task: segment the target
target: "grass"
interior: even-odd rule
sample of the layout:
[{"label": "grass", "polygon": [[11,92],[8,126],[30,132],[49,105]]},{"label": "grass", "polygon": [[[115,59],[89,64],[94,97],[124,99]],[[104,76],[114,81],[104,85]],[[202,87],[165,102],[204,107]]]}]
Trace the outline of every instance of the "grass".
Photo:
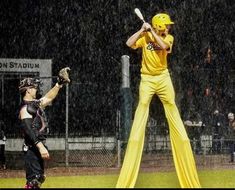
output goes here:
[{"label": "grass", "polygon": [[[114,188],[116,184],[118,177],[117,173],[112,175],[90,175],[74,176],[48,177],[42,187],[43,188]],[[235,188],[235,170],[199,170],[198,173],[202,188]],[[174,172],[159,172],[157,173],[140,173],[135,187],[138,188],[180,188],[176,173]],[[0,188],[22,188],[25,183],[25,178],[0,178]]]}]

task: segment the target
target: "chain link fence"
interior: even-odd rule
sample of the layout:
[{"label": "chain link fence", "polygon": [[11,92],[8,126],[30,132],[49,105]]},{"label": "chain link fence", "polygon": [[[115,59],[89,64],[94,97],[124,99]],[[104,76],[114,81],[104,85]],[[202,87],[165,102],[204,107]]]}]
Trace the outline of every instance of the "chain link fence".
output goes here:
[{"label": "chain link fence", "polygon": [[[125,111],[132,111],[126,116],[122,116],[123,108],[123,95],[121,92],[121,61],[116,72],[120,74],[116,78],[117,80],[111,85],[105,85],[99,82],[82,82],[74,79],[69,86],[63,88],[54,102],[46,110],[48,118],[50,132],[48,137],[57,139],[62,148],[58,149],[51,148],[52,160],[50,165],[55,166],[97,167],[120,167],[123,159],[128,138],[129,129],[122,127],[128,123],[123,123],[125,119],[129,119],[129,126],[131,123],[134,115],[134,111],[138,101],[138,86],[139,78],[137,77],[139,70],[139,65],[134,65],[130,67],[130,76],[126,77],[131,80],[130,96],[132,97],[131,108]],[[149,120],[146,130],[146,135],[142,163],[142,167],[166,167],[173,166],[173,162],[170,143],[168,126],[165,119],[164,112],[161,106],[161,102],[155,97],[151,103]],[[213,139],[212,130],[205,130],[205,133],[197,129],[195,130],[187,130],[191,141],[193,151],[196,156],[197,163],[202,166],[218,163],[228,163],[230,159],[230,147],[232,139],[221,138],[221,139]],[[15,139],[20,138],[18,114],[21,99],[17,93],[19,81],[23,76],[16,75],[2,75],[1,86],[5,89],[1,91],[2,100],[2,110],[3,118],[8,125],[6,133],[8,139]],[[8,157],[8,161],[14,165],[18,157],[15,152],[7,151]],[[56,76],[52,77],[53,85],[56,81]],[[127,138],[123,138],[123,130],[127,134]],[[208,127],[213,126],[209,122]],[[37,73],[30,75],[37,76]],[[133,76],[135,72],[136,76]]]}]

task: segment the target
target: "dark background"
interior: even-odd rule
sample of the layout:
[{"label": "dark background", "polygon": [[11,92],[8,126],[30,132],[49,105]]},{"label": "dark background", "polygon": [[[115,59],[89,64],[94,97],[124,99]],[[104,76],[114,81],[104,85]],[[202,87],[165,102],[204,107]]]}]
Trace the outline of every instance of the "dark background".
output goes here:
[{"label": "dark background", "polygon": [[[175,87],[177,103],[184,119],[185,119],[193,106],[193,111],[202,114],[206,121],[215,108],[226,114],[234,109],[234,84],[233,80],[234,58],[234,1],[228,0],[167,0],[143,0],[139,1],[135,0],[126,1],[122,0],[88,0],[84,1],[72,0],[19,0],[15,1],[5,0],[0,2],[0,26],[1,30],[0,41],[0,57],[9,58],[52,59],[53,76],[56,76],[61,67],[68,66],[72,69],[71,74],[69,117],[70,134],[79,135],[111,135],[116,133],[116,111],[120,106],[121,67],[120,60],[121,56],[125,54],[130,56],[131,68],[131,88],[133,95],[133,110],[135,110],[138,96],[138,87],[141,52],[129,49],[125,44],[126,40],[141,27],[142,23],[134,13],[134,8],[138,7],[142,12],[146,21],[151,22],[151,18],[159,11],[167,12],[175,23],[172,30],[175,40],[172,53],[169,57],[169,67]],[[16,86],[17,79],[14,84],[7,85],[9,95],[2,108],[1,115],[8,126],[7,131],[8,136],[18,136],[17,119],[18,109],[20,102],[17,97],[19,96]],[[65,89],[61,93],[47,111],[52,135],[63,136],[65,131],[64,127],[65,121]],[[154,98],[149,115],[157,120],[164,120],[164,113],[158,98]],[[212,61],[209,65],[205,63],[206,53],[209,46],[212,51]],[[205,88],[212,90],[209,96],[205,95]]]}]

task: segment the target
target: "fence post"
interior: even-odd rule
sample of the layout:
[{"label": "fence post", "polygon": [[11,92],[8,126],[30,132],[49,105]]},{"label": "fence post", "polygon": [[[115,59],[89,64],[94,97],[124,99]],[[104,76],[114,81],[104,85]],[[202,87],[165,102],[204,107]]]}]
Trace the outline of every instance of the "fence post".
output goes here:
[{"label": "fence post", "polygon": [[68,116],[69,108],[68,110],[69,106],[69,86],[70,85],[66,84],[66,118],[65,125],[66,123],[65,130],[65,163],[66,167],[69,166],[68,158],[69,156],[69,151],[68,136]]},{"label": "fence post", "polygon": [[116,131],[117,147],[117,167],[119,168],[121,165],[121,146],[120,142],[121,144],[120,137],[120,111],[118,108],[116,111],[116,127],[117,131]]},{"label": "fence post", "polygon": [[[122,75],[121,94],[121,136],[122,142],[127,143],[132,122],[132,96],[130,88],[130,75],[129,66],[130,68],[129,56],[127,55],[122,55],[121,59],[122,69]],[[122,148],[124,148],[123,145]]]},{"label": "fence post", "polygon": [[1,75],[1,85],[2,83],[1,88],[1,92],[2,96],[1,101],[2,99],[1,103],[2,109],[4,106],[4,93],[5,95],[4,90],[4,75]]}]

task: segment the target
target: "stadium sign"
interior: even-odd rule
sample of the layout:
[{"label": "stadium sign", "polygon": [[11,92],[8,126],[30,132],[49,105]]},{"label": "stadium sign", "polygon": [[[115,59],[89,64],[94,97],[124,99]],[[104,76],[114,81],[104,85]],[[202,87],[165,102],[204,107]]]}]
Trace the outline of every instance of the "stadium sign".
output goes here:
[{"label": "stadium sign", "polygon": [[4,58],[0,58],[0,72],[4,77],[4,73],[8,74],[15,73],[21,75],[19,74],[26,73],[38,73],[38,77],[40,77],[41,78],[43,83],[42,88],[42,89],[44,93],[48,91],[51,87],[52,78],[51,80],[52,72],[52,63],[51,59],[20,59]]}]

